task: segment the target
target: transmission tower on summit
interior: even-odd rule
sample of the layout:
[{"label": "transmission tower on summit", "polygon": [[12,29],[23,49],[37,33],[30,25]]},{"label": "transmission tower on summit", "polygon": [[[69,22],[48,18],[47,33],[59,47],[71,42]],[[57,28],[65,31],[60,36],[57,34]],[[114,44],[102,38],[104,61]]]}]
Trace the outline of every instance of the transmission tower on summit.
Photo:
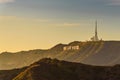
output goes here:
[{"label": "transmission tower on summit", "polygon": [[90,39],[93,41],[99,41],[97,28],[98,27],[97,20],[95,22],[95,35]]}]

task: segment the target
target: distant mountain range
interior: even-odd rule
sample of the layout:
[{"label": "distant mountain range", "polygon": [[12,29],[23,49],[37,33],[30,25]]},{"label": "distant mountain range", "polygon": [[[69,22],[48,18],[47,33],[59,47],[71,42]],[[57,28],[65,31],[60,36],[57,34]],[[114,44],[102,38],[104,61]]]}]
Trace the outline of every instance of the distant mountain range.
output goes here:
[{"label": "distant mountain range", "polygon": [[[73,62],[79,62],[81,63],[94,65],[105,66],[111,65],[120,64],[120,41],[106,41],[90,42],[83,42],[75,41],[68,44],[59,44],[55,46],[50,49],[46,50],[37,49],[37,50],[24,51],[13,53],[8,52],[4,52],[0,54],[0,70],[9,69],[19,68],[30,65],[30,64],[43,58],[56,58],[60,60],[63,60]],[[74,46],[79,46],[79,49],[77,50],[74,49]],[[69,50],[65,50],[63,49],[68,46]],[[72,47],[73,45],[73,49],[70,50],[70,49]]]},{"label": "distant mountain range", "polygon": [[0,80],[120,80],[120,65],[110,66],[92,66],[79,63],[70,62],[58,60],[56,59],[45,58],[43,59],[42,59],[30,65],[30,66],[19,69],[8,70],[4,71],[0,71]]}]

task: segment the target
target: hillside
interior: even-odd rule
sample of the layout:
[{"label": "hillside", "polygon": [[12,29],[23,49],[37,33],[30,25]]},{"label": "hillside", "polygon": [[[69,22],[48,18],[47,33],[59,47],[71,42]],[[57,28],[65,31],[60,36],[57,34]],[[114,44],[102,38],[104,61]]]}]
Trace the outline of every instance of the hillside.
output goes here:
[{"label": "hillside", "polygon": [[22,72],[17,76],[12,80],[120,80],[120,65],[118,65],[111,67],[93,66],[77,63],[62,61],[60,61],[56,59],[55,59],[46,58],[41,60],[37,62],[36,62],[28,67],[24,72]]},{"label": "hillside", "polygon": [[[120,64],[120,41],[107,41],[91,42],[83,42],[76,41],[72,42],[68,44],[59,44],[55,46],[50,49],[46,50],[37,49],[37,50],[24,51],[13,53],[8,52],[4,52],[0,54],[0,68],[1,70],[5,69],[9,69],[18,68],[30,65],[30,64],[43,58],[56,58],[60,60],[63,60],[73,62],[79,62],[87,64],[95,65],[106,66],[111,65]],[[77,46],[80,48],[77,50],[64,50],[64,47],[68,47],[71,46]]]},{"label": "hillside", "polygon": [[6,70],[0,70],[0,80],[11,80],[16,76],[18,75],[28,67],[23,67],[25,68],[18,69]]},{"label": "hillside", "polygon": [[45,58],[43,59],[42,59],[30,65],[30,66],[19,69],[8,70],[4,70],[0,71],[0,80],[120,80],[120,65],[110,66],[94,66],[78,63],[64,61],[55,59]]}]

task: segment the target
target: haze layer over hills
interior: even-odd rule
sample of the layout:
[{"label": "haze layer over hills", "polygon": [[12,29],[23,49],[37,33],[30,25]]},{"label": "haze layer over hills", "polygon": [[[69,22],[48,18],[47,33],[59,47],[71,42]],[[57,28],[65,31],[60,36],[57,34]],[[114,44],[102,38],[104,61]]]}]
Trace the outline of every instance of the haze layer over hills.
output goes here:
[{"label": "haze layer over hills", "polygon": [[[23,51],[15,53],[14,54],[9,52],[5,52],[0,54],[0,68],[1,70],[6,69],[20,68],[26,66],[30,65],[30,64],[43,58],[56,58],[60,60],[63,60],[73,62],[79,62],[92,65],[102,65],[106,66],[111,65],[120,64],[120,41],[106,41],[90,42],[82,42],[77,41],[67,44],[59,44],[55,46],[50,49],[46,50],[41,50],[39,49],[37,50]],[[74,49],[74,48],[71,49],[69,47],[79,47],[78,49]],[[67,47],[70,49],[65,49],[65,47]]]}]

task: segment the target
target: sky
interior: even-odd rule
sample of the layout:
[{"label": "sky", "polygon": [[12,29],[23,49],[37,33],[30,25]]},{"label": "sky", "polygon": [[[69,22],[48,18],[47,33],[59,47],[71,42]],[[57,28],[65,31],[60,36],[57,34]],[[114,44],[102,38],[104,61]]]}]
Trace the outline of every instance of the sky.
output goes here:
[{"label": "sky", "polygon": [[104,40],[120,40],[120,0],[0,0],[0,52],[6,51],[13,52],[24,50],[39,49],[46,49],[50,48],[59,43],[68,43],[74,41],[85,41],[90,40],[90,39],[94,34],[95,22],[97,19],[98,23],[98,32],[99,38],[101,38]]}]

